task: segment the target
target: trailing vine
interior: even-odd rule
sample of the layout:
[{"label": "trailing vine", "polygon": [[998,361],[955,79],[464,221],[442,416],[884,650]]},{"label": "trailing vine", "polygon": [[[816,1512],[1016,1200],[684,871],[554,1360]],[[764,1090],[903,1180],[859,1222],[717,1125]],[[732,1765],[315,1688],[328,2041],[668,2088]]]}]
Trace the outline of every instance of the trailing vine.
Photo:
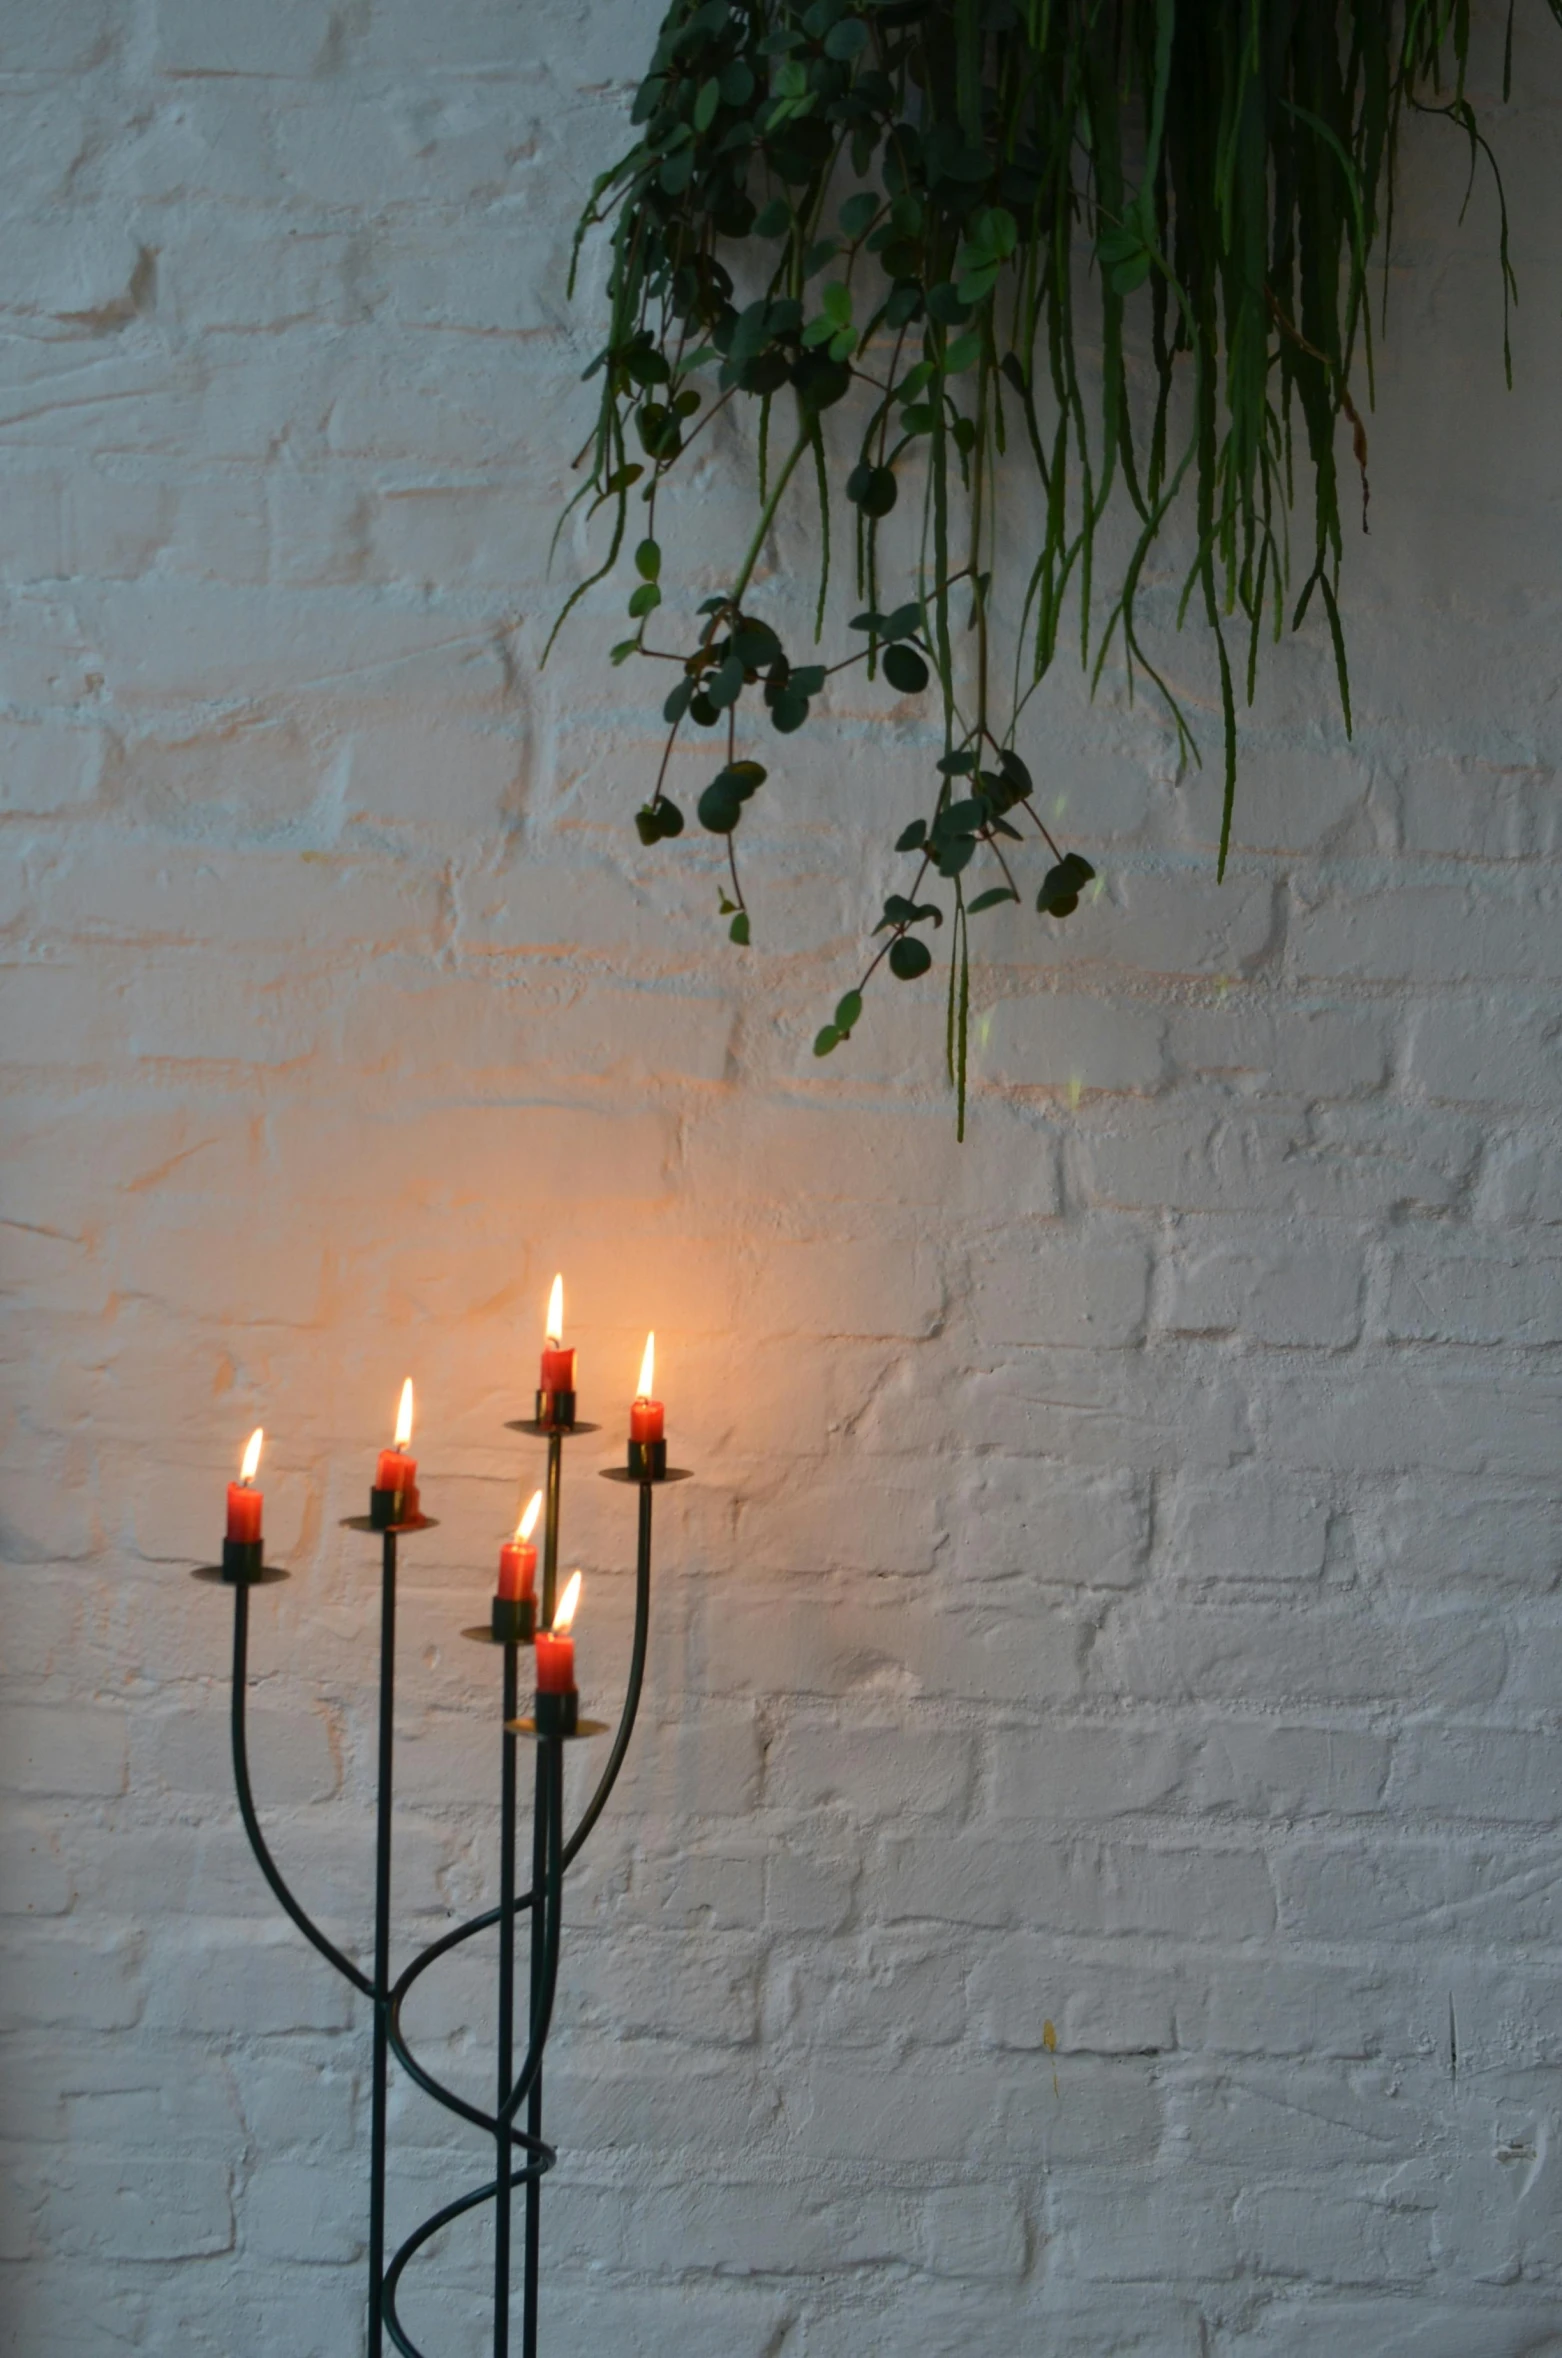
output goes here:
[{"label": "trailing vine", "polygon": [[[1407,112],[1439,115],[1460,134],[1469,183],[1491,154],[1467,93],[1470,0],[807,0],[673,0],[633,107],[635,143],[596,183],[576,240],[611,226],[608,338],[590,367],[602,395],[576,501],[611,512],[611,544],[558,621],[633,548],[632,630],[612,656],[669,666],[661,765],[636,823],[647,847],[685,831],[667,780],[681,736],[712,737],[719,762],[695,806],[700,827],[726,840],[731,939],[751,939],[735,841],[746,807],[768,778],[745,733],[760,717],[783,737],[801,728],[831,675],[861,664],[900,698],[938,691],[944,748],[895,847],[909,865],[878,919],[879,945],[814,1042],[821,1057],[850,1037],[880,966],[909,983],[933,966],[932,933],[950,926],[946,1054],[964,1134],[970,920],[1022,897],[1023,854],[1043,851],[1037,911],[1066,920],[1096,871],[1049,830],[1019,738],[1032,702],[1072,631],[1093,690],[1111,659],[1161,697],[1183,762],[1201,759],[1186,715],[1141,635],[1146,566],[1174,516],[1194,529],[1174,613],[1209,632],[1221,682],[1224,786],[1217,872],[1227,865],[1236,785],[1239,688],[1251,703],[1262,646],[1322,607],[1349,732],[1349,677],[1337,588],[1353,479],[1366,521],[1367,438],[1353,382],[1372,394],[1371,253],[1388,235],[1400,135]],[[673,647],[652,643],[671,610],[656,510],[664,482],[738,396],[759,406],[757,518],[728,587],[705,599]],[[830,662],[801,659],[757,608],[755,573],[784,502],[815,493],[821,530],[815,643],[827,616],[835,474],[852,513],[856,644]],[[998,516],[1019,468],[1037,485],[1037,543],[1004,575]],[[1134,520],[1125,563],[1103,584],[1095,560],[1105,518],[1122,507]],[[1504,320],[1513,283],[1498,179]],[[1342,477],[1337,447],[1343,419],[1355,458]]]}]

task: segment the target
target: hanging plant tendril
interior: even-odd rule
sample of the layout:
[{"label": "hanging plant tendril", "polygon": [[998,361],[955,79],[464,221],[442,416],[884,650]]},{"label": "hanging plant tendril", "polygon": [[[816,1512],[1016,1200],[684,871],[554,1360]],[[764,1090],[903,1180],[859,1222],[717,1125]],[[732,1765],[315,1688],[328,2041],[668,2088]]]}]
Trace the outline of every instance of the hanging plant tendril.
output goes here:
[{"label": "hanging plant tendril", "polygon": [[[1020,899],[1017,817],[1030,819],[1051,855],[1035,907],[1057,922],[1072,914],[1096,870],[1048,831],[1016,736],[1072,631],[1093,692],[1115,661],[1130,697],[1142,679],[1164,706],[1181,766],[1201,759],[1188,719],[1142,637],[1146,565],[1162,546],[1193,548],[1174,608],[1212,638],[1222,703],[1223,785],[1217,874],[1228,864],[1238,767],[1237,676],[1252,703],[1262,645],[1304,625],[1316,595],[1330,636],[1347,734],[1352,710],[1338,591],[1343,543],[1337,428],[1346,422],[1365,531],[1373,357],[1368,258],[1389,239],[1399,146],[1408,113],[1439,116],[1461,135],[1469,187],[1484,163],[1498,187],[1505,366],[1513,282],[1500,177],[1467,92],[1469,0],[810,0],[674,0],[633,105],[634,144],[595,184],[575,241],[604,228],[611,239],[599,414],[574,502],[613,512],[606,557],[572,592],[553,630],[633,544],[632,630],[612,656],[677,665],[657,781],[636,822],[647,847],[685,831],[666,779],[681,737],[724,728],[726,760],[697,798],[700,827],[727,840],[731,938],[751,939],[734,838],[767,769],[739,752],[739,723],[797,732],[832,672],[860,662],[898,698],[939,697],[944,749],[895,848],[918,862],[908,890],[887,897],[876,930],[887,936],[813,1043],[823,1057],[850,1037],[880,967],[909,983],[933,965],[929,936],[951,918],[946,1057],[964,1135],[972,918]],[[647,643],[665,596],[657,494],[717,415],[742,394],[759,405],[758,517],[727,590],[704,601],[683,653]],[[859,649],[833,662],[802,661],[747,601],[778,516],[812,479],[822,529],[814,640],[827,622],[832,486],[852,509]],[[1025,551],[1014,521],[1016,474],[1036,483],[1036,543]],[[1110,579],[1102,526],[1120,508],[1133,522]]]}]

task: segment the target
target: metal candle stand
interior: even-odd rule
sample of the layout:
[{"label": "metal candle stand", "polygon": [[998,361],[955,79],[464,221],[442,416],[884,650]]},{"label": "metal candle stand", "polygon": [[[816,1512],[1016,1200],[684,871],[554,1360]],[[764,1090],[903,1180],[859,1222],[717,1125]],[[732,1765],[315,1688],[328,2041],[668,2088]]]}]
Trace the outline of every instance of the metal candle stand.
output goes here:
[{"label": "metal candle stand", "polygon": [[[468,1628],[465,1637],[501,1649],[500,1899],[497,1906],[471,1918],[422,1950],[393,1983],[390,1968],[397,1542],[436,1524],[418,1511],[404,1516],[404,1494],[372,1490],[370,1515],[345,1518],[344,1527],[381,1536],[382,1560],[374,1959],[372,1978],[340,1951],[309,1917],[279,1872],[257,1819],[249,1774],[246,1718],[249,1590],[289,1578],[281,1568],[264,1565],[262,1543],[225,1541],[221,1565],[200,1568],[194,1577],[234,1588],[234,1634],[231,1721],[234,1776],[242,1820],[255,1857],[280,1904],[309,1942],[373,2007],[368,2324],[368,2358],[382,2358],[386,2336],[406,2358],[425,2358],[398,2316],[400,2280],[415,2253],[445,2226],[492,2200],[495,2210],[493,2344],[495,2358],[509,2357],[513,2189],[525,2187],[522,2358],[537,2358],[541,2181],[557,2156],[542,2134],[542,2068],[557,1982],[563,1879],[602,1814],[627,1754],[643,1683],[649,1624],[653,1490],[658,1483],[690,1478],[665,1464],[665,1444],[630,1443],[627,1468],[606,1470],[601,1478],[638,1487],[640,1493],[634,1631],[626,1694],[607,1763],[580,1821],[566,1840],[563,1834],[563,1745],[607,1732],[607,1723],[579,1717],[571,1697],[539,1696],[537,1718],[519,1716],[519,1656],[539,1626],[550,1627],[555,1610],[564,1440],[601,1429],[575,1421],[573,1392],[537,1395],[537,1416],[506,1427],[548,1441],[540,1619],[533,1601],[494,1598],[490,1626]],[[440,2082],[412,2053],[400,2021],[407,1996],[422,1975],[442,1957],[497,1924],[500,1933],[495,2110],[488,2114]],[[495,2176],[431,2214],[385,2259],[388,2065],[392,2053],[422,2091],[495,2142]],[[517,1894],[518,1746],[525,1739],[535,1747],[532,1884]],[[531,1933],[526,2052],[518,2073],[514,2065],[516,1926],[529,1910]]]}]

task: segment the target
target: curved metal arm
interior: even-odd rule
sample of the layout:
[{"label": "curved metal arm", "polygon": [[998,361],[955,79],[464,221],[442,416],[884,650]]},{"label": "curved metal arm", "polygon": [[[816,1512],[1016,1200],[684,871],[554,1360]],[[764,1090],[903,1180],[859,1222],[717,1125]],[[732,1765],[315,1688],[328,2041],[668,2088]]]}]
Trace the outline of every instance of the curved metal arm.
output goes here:
[{"label": "curved metal arm", "polygon": [[[641,1485],[637,1567],[636,1612],[627,1689],[613,1745],[594,1794],[562,1852],[561,1872],[567,1872],[597,1823],[618,1779],[634,1729],[643,1685],[648,1644],[651,1566],[652,1484]],[[462,1923],[423,1950],[406,1968],[391,1993],[389,2021],[392,2047],[402,2065],[426,2093],[475,2125],[495,2126],[494,2121],[455,2096],[415,2061],[402,2034],[400,2018],[404,2000],[420,1976],[450,1950],[500,1922],[504,1911],[496,1906]],[[516,1897],[512,1909],[517,1917],[531,1908],[535,1894],[529,1889]]]},{"label": "curved metal arm", "polygon": [[247,1756],[247,1656],[249,1587],[243,1581],[234,1585],[235,1615],[231,1721],[234,1774],[241,1817],[254,1855],[277,1900],[307,1939],[362,1995],[375,1997],[373,1982],[337,1948],[311,1920],[282,1877],[262,1833],[255,1810]]},{"label": "curved metal arm", "polygon": [[[492,2132],[507,2127],[512,2142],[528,2150],[528,2163],[508,2175],[511,2188],[542,2176],[555,2160],[554,2149],[513,2127],[513,2117],[539,2073],[549,2032],[556,1985],[561,1932],[563,1865],[562,1816],[562,1746],[556,1741],[543,1741],[538,1746],[537,1775],[546,1781],[548,1864],[544,1901],[546,1956],[543,1985],[531,2024],[527,2057],[501,2115],[485,2118],[459,2099],[454,2107]],[[425,2221],[400,2245],[385,2274],[382,2315],[402,2358],[424,2358],[400,2322],[395,2303],[401,2276],[418,2249],[449,2223],[498,2194],[498,2177],[448,2204]]]}]

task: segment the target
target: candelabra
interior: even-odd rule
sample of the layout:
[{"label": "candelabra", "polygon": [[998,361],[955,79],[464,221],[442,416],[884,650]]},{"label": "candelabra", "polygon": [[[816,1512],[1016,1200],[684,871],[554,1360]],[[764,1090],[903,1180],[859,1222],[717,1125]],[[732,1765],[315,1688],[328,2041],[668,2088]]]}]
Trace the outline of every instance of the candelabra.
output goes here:
[{"label": "candelabra", "polygon": [[[667,1467],[664,1439],[631,1438],[627,1464],[601,1477],[639,1490],[634,1629],[626,1693],[603,1773],[569,1838],[563,1832],[564,1744],[608,1734],[608,1723],[580,1717],[572,1681],[545,1692],[541,1676],[533,1715],[520,1717],[520,1659],[523,1649],[548,1644],[556,1609],[564,1442],[601,1429],[576,1420],[574,1389],[539,1390],[536,1416],[506,1427],[547,1442],[541,1596],[496,1594],[489,1623],[462,1633],[500,1655],[500,1841],[498,1905],[468,1919],[423,1949],[393,1980],[391,1965],[392,1838],[398,1550],[402,1541],[436,1525],[420,1508],[412,1461],[385,1454],[367,1515],[345,1518],[344,1527],[380,1537],[381,1577],[375,1907],[372,1973],[352,1962],[309,1917],[279,1870],[257,1818],[248,1762],[246,1715],[250,1590],[285,1580],[289,1574],[265,1562],[259,1535],[226,1539],[221,1564],[200,1568],[194,1577],[232,1587],[234,1602],[231,1726],[234,1775],[241,1817],[255,1858],[282,1908],[323,1957],[372,2007],[367,2338],[368,2358],[381,2358],[387,2337],[406,2358],[426,2358],[399,2317],[402,2275],[415,2254],[447,2225],[490,2202],[494,2206],[493,2353],[506,2358],[510,2352],[513,2193],[523,2188],[522,2358],[537,2353],[541,2181],[557,2156],[543,2136],[543,2062],[558,1975],[563,1881],[603,1812],[626,1757],[640,1701],[649,1629],[654,1491],[661,1483],[689,1479],[686,1470]],[[401,2022],[407,1996],[426,1971],[465,1942],[497,1926],[499,1939],[494,2111],[487,2112],[441,2082],[413,2052]],[[494,2143],[494,2175],[425,2218],[386,2260],[385,2237],[388,2073],[392,2054],[421,2091]],[[535,1758],[531,1886],[517,1892],[520,1747],[525,1744]],[[515,2065],[517,1931],[521,1916],[530,1915],[529,1987],[523,2059]],[[242,1527],[259,1529],[257,1495]],[[258,1433],[245,1467],[246,1485],[258,1456]]]}]

